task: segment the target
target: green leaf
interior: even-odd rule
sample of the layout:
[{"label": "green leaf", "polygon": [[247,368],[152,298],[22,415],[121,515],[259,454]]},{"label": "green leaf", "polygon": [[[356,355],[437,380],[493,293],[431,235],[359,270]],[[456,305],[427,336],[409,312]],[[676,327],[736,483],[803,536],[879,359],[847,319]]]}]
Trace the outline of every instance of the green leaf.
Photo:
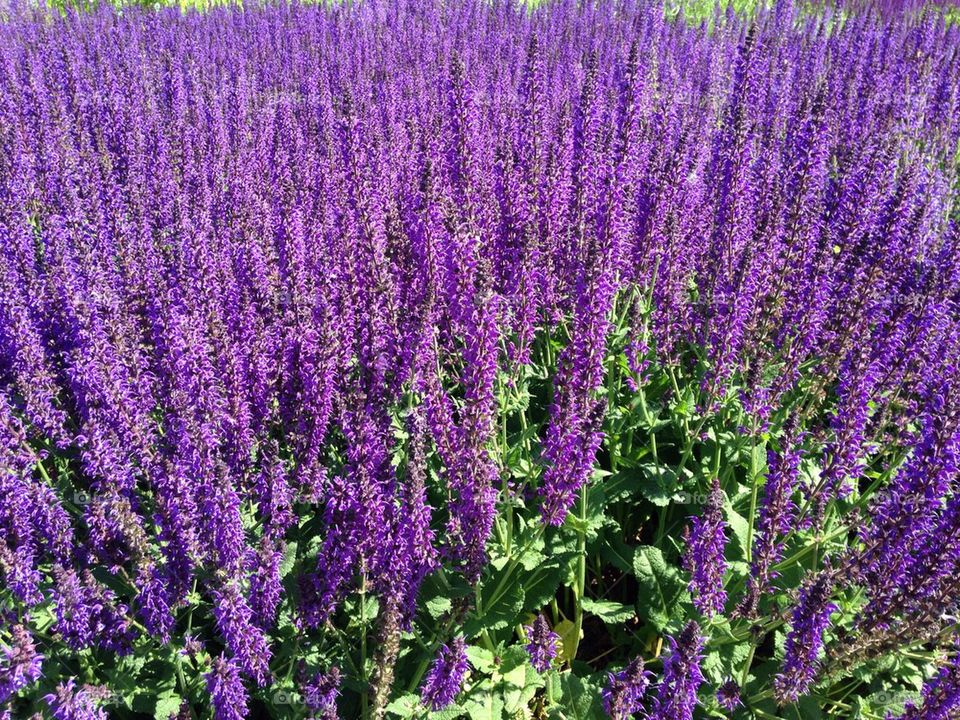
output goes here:
[{"label": "green leaf", "polygon": [[576,627],[572,621],[568,620],[563,620],[554,626],[554,631],[559,635],[562,643],[562,650],[560,654],[560,661],[566,662],[572,659],[573,648],[575,647],[577,638]]},{"label": "green leaf", "polygon": [[765,474],[767,467],[767,451],[765,442],[761,442],[752,447],[751,468],[755,471],[756,475],[752,478],[748,478],[748,481],[757,481],[759,477]]},{"label": "green leaf", "polygon": [[516,623],[523,609],[525,593],[516,576],[503,583],[504,571],[500,571],[484,584],[481,594],[482,615],[473,614],[464,625],[464,635],[469,638],[475,637],[485,630],[493,630],[511,626]]},{"label": "green leaf", "polygon": [[146,657],[136,651],[134,654],[126,655],[119,658],[113,668],[105,672],[109,680],[108,685],[114,693],[118,694],[128,706],[132,705],[134,696],[140,691],[140,684],[138,678],[147,661]]},{"label": "green leaf", "polygon": [[527,705],[536,693],[537,689],[543,685],[543,681],[531,665],[525,652],[522,663],[503,675],[503,683],[504,709],[512,716]]},{"label": "green leaf", "polygon": [[[638,546],[634,554],[633,567],[640,589],[637,608],[642,617],[653,619],[657,610],[668,616],[683,597],[686,591],[686,586],[677,568],[669,565],[665,560],[660,549],[652,546]],[[657,622],[662,625],[663,617]]]},{"label": "green leaf", "polygon": [[154,716],[155,720],[169,720],[171,715],[176,715],[179,711],[182,703],[182,699],[177,693],[170,693],[159,696],[156,700],[154,708]]},{"label": "green leaf", "polygon": [[432,618],[437,619],[449,612],[452,608],[452,602],[449,597],[437,596],[427,601],[426,605],[428,612]]},{"label": "green leaf", "polygon": [[431,720],[455,720],[463,715],[464,710],[460,704],[454,704],[439,711],[430,711],[427,716]]},{"label": "green leaf", "polygon": [[572,552],[565,552],[551,557],[549,561],[526,573],[521,583],[524,589],[524,608],[530,611],[535,612],[554,597],[563,577],[567,565],[577,554]]},{"label": "green leaf", "polygon": [[465,710],[471,720],[500,720],[503,716],[504,702],[500,693],[492,691],[487,685],[476,690],[462,703]]},{"label": "green leaf", "polygon": [[613,474],[604,481],[602,487],[608,504],[609,503],[621,500],[629,496],[634,490],[637,480],[638,473],[633,468],[626,470],[621,470]]},{"label": "green leaf", "polygon": [[801,697],[795,705],[791,706],[791,713],[786,713],[789,718],[794,718],[797,720],[818,720],[822,717],[820,705],[816,699],[809,697]]},{"label": "green leaf", "polygon": [[631,573],[632,571],[633,547],[623,541],[621,531],[618,530],[614,531],[608,531],[603,534],[601,543],[597,549],[602,559],[606,562],[614,566],[622,572]]},{"label": "green leaf", "polygon": [[292,570],[295,564],[298,544],[296,541],[288,543],[284,551],[284,556],[279,570],[280,574],[280,577],[286,577],[288,573]]},{"label": "green leaf", "polygon": [[[372,623],[378,615],[379,607],[379,601],[377,597],[372,595],[354,597],[346,603],[350,613],[350,618],[348,622],[348,627],[353,628]],[[362,604],[362,613],[361,610],[361,602]]]},{"label": "green leaf", "polygon": [[600,684],[587,678],[580,678],[569,671],[559,675],[559,684],[561,692],[560,701],[550,710],[550,717],[556,720],[600,720],[606,717],[601,702],[601,695],[602,689]]},{"label": "green leaf", "polygon": [[656,506],[661,507],[669,505],[680,486],[676,473],[673,469],[654,463],[643,463],[638,467],[639,473],[636,478],[637,487],[642,495],[650,502]]},{"label": "green leaf", "polygon": [[587,515],[584,519],[570,511],[567,515],[566,525],[574,530],[579,534],[585,533],[589,541],[595,540],[600,529],[610,521],[605,515],[606,498],[601,486],[595,485],[591,490],[587,511]]},{"label": "green leaf", "polygon": [[471,665],[478,671],[482,673],[491,673],[495,668],[495,658],[493,653],[485,648],[474,646],[467,646],[466,653]]},{"label": "green leaf", "polygon": [[750,644],[745,642],[736,644],[732,643],[723,645],[719,649],[709,652],[703,660],[702,668],[708,679],[717,685],[740,670],[749,653]]},{"label": "green leaf", "polygon": [[732,532],[732,541],[727,553],[728,559],[733,561],[746,560],[747,556],[747,547],[749,543],[749,521],[735,511],[727,498],[724,503],[724,512],[726,517],[726,521]]},{"label": "green leaf", "polygon": [[588,598],[584,598],[582,605],[584,610],[598,617],[606,623],[612,624],[621,623],[634,617],[635,612],[634,608],[617,602],[609,601],[599,601]]},{"label": "green leaf", "polygon": [[387,713],[403,718],[411,717],[418,711],[420,700],[419,696],[415,694],[407,694],[398,698],[389,704],[386,709]]}]

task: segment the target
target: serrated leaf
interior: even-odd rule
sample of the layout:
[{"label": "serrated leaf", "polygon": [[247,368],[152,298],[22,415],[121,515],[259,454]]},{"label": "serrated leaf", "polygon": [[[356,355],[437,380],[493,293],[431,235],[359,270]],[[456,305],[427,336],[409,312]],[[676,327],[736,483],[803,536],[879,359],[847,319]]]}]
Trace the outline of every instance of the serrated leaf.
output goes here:
[{"label": "serrated leaf", "polygon": [[641,591],[638,598],[638,609],[644,617],[650,618],[657,610],[669,617],[671,611],[681,599],[686,589],[686,585],[681,578],[678,570],[666,562],[660,549],[652,546],[640,546],[635,549],[633,568]]},{"label": "serrated leaf", "polygon": [[487,686],[474,691],[462,704],[471,720],[500,720],[503,716],[504,703],[500,693],[491,691]]},{"label": "serrated leaf", "polygon": [[747,549],[750,533],[748,520],[735,511],[727,498],[724,502],[724,511],[726,520],[732,535],[732,541],[728,546],[728,550],[727,555],[729,560],[736,561],[745,561],[748,556]]},{"label": "serrated leaf", "polygon": [[428,612],[432,618],[437,619],[449,612],[452,608],[452,600],[448,597],[442,596],[438,596],[426,601],[426,607]]},{"label": "serrated leaf", "polygon": [[545,682],[532,666],[528,660],[509,675],[504,682],[504,708],[509,715],[513,716],[526,709],[538,690]]},{"label": "serrated leaf", "polygon": [[529,655],[524,647],[517,645],[513,645],[503,650],[500,656],[500,661],[498,667],[498,673],[502,676],[518,668],[524,667],[529,664]]},{"label": "serrated leaf", "polygon": [[503,692],[505,709],[512,715],[521,703],[524,689],[525,689],[527,675],[525,665],[521,665],[513,669],[503,675]]},{"label": "serrated leaf", "polygon": [[495,667],[495,658],[493,653],[485,648],[474,646],[467,646],[466,653],[471,665],[478,671],[482,673],[489,673],[493,671]]},{"label": "serrated leaf", "polygon": [[182,699],[177,693],[170,693],[159,696],[156,700],[154,708],[154,716],[155,720],[169,720],[171,715],[176,715],[179,711],[182,703]]},{"label": "serrated leaf", "polygon": [[284,550],[284,555],[279,569],[280,577],[285,577],[291,572],[296,562],[298,542],[288,542]]},{"label": "serrated leaf", "polygon": [[655,463],[643,463],[638,467],[639,472],[636,477],[636,485],[641,494],[650,502],[656,506],[661,507],[668,505],[672,500],[680,485],[675,471],[665,466]]},{"label": "serrated leaf", "polygon": [[458,704],[454,704],[438,711],[430,711],[426,716],[431,720],[455,720],[463,715],[464,709]]},{"label": "serrated leaf", "polygon": [[748,481],[754,481],[759,482],[758,478],[766,473],[767,465],[767,451],[765,442],[760,442],[752,447],[751,468],[755,474],[752,478],[748,477]]},{"label": "serrated leaf", "polygon": [[582,605],[584,610],[598,617],[606,623],[614,624],[623,622],[635,616],[635,608],[616,602],[603,600],[603,601],[594,600],[589,598],[584,598]]},{"label": "serrated leaf", "polygon": [[418,695],[410,693],[397,698],[387,706],[386,711],[389,713],[402,718],[411,717],[420,709],[420,699]]},{"label": "serrated leaf", "polygon": [[578,677],[569,671],[559,675],[559,683],[561,695],[558,703],[551,708],[550,717],[559,720],[600,720],[606,717],[601,702],[601,688],[599,684],[591,680]]}]

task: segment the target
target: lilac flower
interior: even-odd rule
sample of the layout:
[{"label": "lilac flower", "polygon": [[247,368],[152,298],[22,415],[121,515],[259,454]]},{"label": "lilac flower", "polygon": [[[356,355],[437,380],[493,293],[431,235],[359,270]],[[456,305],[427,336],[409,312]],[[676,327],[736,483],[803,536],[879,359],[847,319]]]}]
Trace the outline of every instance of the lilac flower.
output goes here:
[{"label": "lilac flower", "polygon": [[867,629],[885,624],[897,606],[923,608],[923,601],[932,599],[935,606],[950,592],[941,584],[943,570],[948,576],[956,557],[955,536],[951,528],[959,518],[956,497],[944,502],[960,463],[960,407],[957,403],[960,392],[960,381],[947,379],[939,372],[930,378],[923,409],[920,431],[911,456],[871,508],[870,521],[863,530],[864,546],[856,560],[858,579],[869,591],[870,599],[860,625]]},{"label": "lilac flower", "polygon": [[420,694],[422,704],[435,711],[441,710],[453,703],[457,695],[461,692],[463,682],[469,668],[465,642],[462,636],[457,636],[449,646],[443,645],[438,652],[422,683]]},{"label": "lilac flower", "polygon": [[132,638],[132,634],[125,604],[116,604],[113,592],[98,583],[88,570],[79,575],[73,569],[55,568],[56,585],[54,590],[56,622],[54,628],[71,648],[80,649],[94,645],[120,652],[128,651]]},{"label": "lilac flower", "polygon": [[787,636],[784,662],[781,671],[774,679],[774,689],[777,700],[782,703],[795,701],[808,690],[819,669],[819,657],[825,631],[829,625],[831,615],[838,607],[829,601],[833,590],[833,581],[829,573],[824,571],[806,581],[801,589],[791,619],[791,628]]},{"label": "lilac flower", "polygon": [[168,585],[164,582],[160,570],[152,565],[144,567],[143,573],[138,583],[140,587],[137,605],[138,613],[148,631],[157,635],[164,641],[168,641],[174,622]]},{"label": "lilac flower", "polygon": [[557,644],[561,637],[551,629],[544,614],[539,614],[531,626],[525,626],[528,642],[526,648],[533,666],[538,672],[542,673],[548,670],[552,661],[557,656]]},{"label": "lilac flower", "polygon": [[[869,413],[869,406],[877,381],[878,370],[863,359],[860,352],[845,360],[838,388],[841,403],[830,423],[835,436],[829,446],[829,456],[824,465],[828,491],[848,493],[844,483],[849,479],[856,479],[863,464],[863,447],[866,441],[864,437]],[[866,368],[860,366],[868,364]]]},{"label": "lilac flower", "polygon": [[267,682],[269,675],[269,662],[271,654],[267,639],[262,630],[254,624],[253,612],[238,583],[229,581],[220,588],[214,591],[214,607],[213,612],[218,628],[225,639],[226,643],[232,654],[230,668],[238,668],[262,686]]},{"label": "lilac flower", "polygon": [[608,682],[602,693],[604,710],[612,720],[624,720],[641,711],[643,698],[649,685],[652,674],[644,669],[644,664],[641,658],[637,657],[620,671],[608,674]]},{"label": "lilac flower", "polygon": [[273,624],[277,609],[281,601],[282,589],[282,580],[280,574],[281,564],[284,557],[283,545],[278,541],[273,540],[266,534],[261,542],[261,546],[257,555],[251,578],[251,592],[250,603],[254,618],[258,625],[262,627],[269,627]]},{"label": "lilac flower", "polygon": [[188,657],[194,658],[198,658],[204,649],[203,643],[195,637],[191,635],[184,635],[183,648],[182,653]]},{"label": "lilac flower", "polygon": [[686,531],[687,549],[684,561],[686,568],[691,574],[690,590],[694,595],[694,603],[698,610],[708,617],[722,611],[726,600],[726,593],[723,587],[723,578],[727,565],[724,555],[726,540],[725,530],[727,525],[723,519],[723,504],[725,496],[719,484],[719,479],[715,478],[702,516],[693,518]]}]

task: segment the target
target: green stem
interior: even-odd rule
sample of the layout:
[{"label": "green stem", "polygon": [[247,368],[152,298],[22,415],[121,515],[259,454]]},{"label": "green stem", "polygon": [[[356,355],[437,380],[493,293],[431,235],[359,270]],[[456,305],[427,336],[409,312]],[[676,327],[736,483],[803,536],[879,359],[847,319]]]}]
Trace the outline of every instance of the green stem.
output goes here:
[{"label": "green stem", "polygon": [[805,546],[786,559],[773,566],[776,570],[784,569],[802,560],[816,548],[818,544],[826,543],[849,532],[849,528],[844,526],[818,539],[816,543]]},{"label": "green stem", "polygon": [[175,666],[177,681],[180,692],[181,698],[187,701],[191,717],[195,719],[197,716],[192,704],[189,700],[189,694],[187,690],[187,684],[182,666],[182,655],[177,652]]},{"label": "green stem", "polygon": [[583,617],[583,602],[586,584],[586,525],[588,512],[589,484],[585,484],[581,490],[580,501],[580,516],[581,524],[578,530],[578,559],[576,585],[576,589],[573,642],[570,658],[571,663],[576,658],[582,633]]},{"label": "green stem", "polygon": [[751,447],[750,470],[751,493],[748,531],[745,551],[747,563],[752,562],[753,540],[755,529],[759,486],[758,479],[759,471],[757,459],[756,427],[754,427],[752,447]]},{"label": "green stem", "polygon": [[367,667],[366,663],[367,655],[367,633],[365,612],[366,610],[366,578],[364,572],[361,577],[360,597],[360,674],[364,689],[361,693],[361,718],[365,719],[369,717],[368,701],[369,689],[369,681],[367,675]]},{"label": "green stem", "polygon": [[751,645],[741,673],[740,684],[741,689],[745,687],[748,681],[749,673],[755,654],[757,647],[757,643],[755,639],[751,644]]},{"label": "green stem", "polygon": [[677,476],[679,480],[692,454],[694,446],[702,431],[707,419],[705,416],[698,424],[691,435],[684,417],[685,432],[687,436],[687,440],[678,465]]},{"label": "green stem", "polygon": [[[479,584],[474,587],[476,612],[478,616],[482,617],[483,613],[482,599]],[[484,645],[489,651],[493,652],[495,648],[488,631],[484,629],[481,634]]]},{"label": "green stem", "polygon": [[511,559],[507,566],[503,576],[495,588],[490,600],[490,605],[495,605],[502,596],[505,587],[513,572],[526,554],[540,538],[542,536],[544,525],[540,523],[535,534],[527,544],[522,547],[519,553],[516,557]]}]

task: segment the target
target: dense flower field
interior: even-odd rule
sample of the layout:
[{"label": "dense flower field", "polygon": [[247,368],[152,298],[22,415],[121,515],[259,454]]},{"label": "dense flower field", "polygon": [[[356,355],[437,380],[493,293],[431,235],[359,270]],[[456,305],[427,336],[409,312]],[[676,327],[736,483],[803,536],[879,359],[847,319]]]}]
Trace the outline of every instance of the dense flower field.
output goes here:
[{"label": "dense flower field", "polygon": [[748,17],[719,13],[701,25],[665,16],[660,2],[552,0],[531,11],[501,0],[363,0],[354,4],[180,11],[108,10],[62,16],[15,8],[0,25],[0,706],[4,718],[437,718],[842,718],[947,720],[960,714],[960,233],[956,200],[960,120],[960,31],[935,12],[799,7],[783,0]]}]

